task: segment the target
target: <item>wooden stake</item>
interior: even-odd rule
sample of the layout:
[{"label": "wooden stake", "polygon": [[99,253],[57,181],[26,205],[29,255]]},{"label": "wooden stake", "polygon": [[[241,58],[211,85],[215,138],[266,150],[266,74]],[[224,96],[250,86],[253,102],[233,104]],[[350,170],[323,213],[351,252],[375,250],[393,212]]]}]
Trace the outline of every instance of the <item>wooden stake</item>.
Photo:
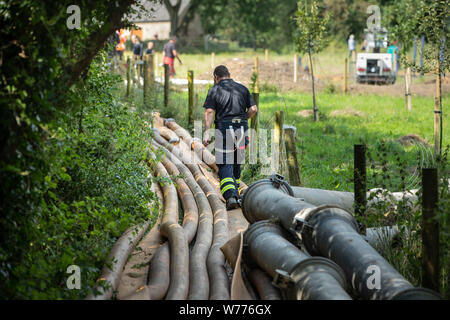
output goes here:
[{"label": "wooden stake", "polygon": [[265,61],[268,61],[268,56],[269,52],[268,49],[265,49]]},{"label": "wooden stake", "polygon": [[169,76],[169,66],[168,64],[164,64],[164,107],[168,108],[169,94]]},{"label": "wooden stake", "polygon": [[365,212],[367,202],[366,193],[366,145],[361,145],[355,144],[354,147],[354,191],[355,215],[362,217]]},{"label": "wooden stake", "polygon": [[149,94],[149,70],[149,62],[146,56],[143,61],[144,63],[143,67],[144,65],[143,84],[143,103],[144,107],[146,107]]},{"label": "wooden stake", "polygon": [[188,126],[189,128],[193,128],[194,122],[193,116],[194,106],[194,72],[191,70],[189,70],[188,73],[188,121]]},{"label": "wooden stake", "polygon": [[126,72],[127,80],[127,86],[126,95],[128,98],[130,94],[131,78],[131,61],[129,56],[127,59],[127,74]]},{"label": "wooden stake", "polygon": [[410,84],[411,79],[409,73],[410,75],[410,69],[408,66],[405,71],[405,109],[409,110],[410,111],[412,107],[411,104],[411,95],[410,88],[411,82]]},{"label": "wooden stake", "polygon": [[300,175],[300,171],[297,158],[296,139],[295,135],[296,131],[296,127],[292,126],[286,126],[285,124],[284,129],[285,146],[286,150],[287,163],[289,174],[289,183],[294,186],[300,186],[301,184]]},{"label": "wooden stake", "polygon": [[153,87],[155,79],[154,61],[154,56],[153,54],[149,54],[148,56],[147,54],[148,64],[148,68],[149,68],[148,72],[150,83],[149,81],[150,87]]},{"label": "wooden stake", "polygon": [[422,168],[422,188],[423,192],[422,209],[422,286],[439,292],[440,288],[439,282],[440,278],[439,243],[439,225],[436,220],[436,212],[438,197],[438,185],[437,168]]},{"label": "wooden stake", "polygon": [[441,91],[440,86],[440,78],[439,65],[436,70],[436,92],[435,97],[434,118],[434,150],[436,155],[440,153],[440,141],[439,136],[440,136],[439,132],[441,111],[440,104],[440,95]]},{"label": "wooden stake", "polygon": [[281,154],[281,150],[283,138],[283,126],[284,118],[283,111],[275,111],[274,116],[274,137],[273,141],[274,145],[274,151],[273,155],[275,158],[273,160],[276,165],[275,170],[279,172],[282,172],[283,168],[282,163],[283,160]]},{"label": "wooden stake", "polygon": [[250,127],[255,130],[256,134],[258,130],[259,114],[260,114],[259,105],[259,93],[255,93],[255,91],[252,95],[255,102],[258,108],[258,110],[256,114],[250,119]]},{"label": "wooden stake", "polygon": [[259,79],[258,62],[258,57],[255,57],[254,60],[254,71],[256,75],[256,79],[255,84],[254,93],[259,93]]},{"label": "wooden stake", "polygon": [[141,77],[140,73],[141,69],[140,71],[140,66],[137,62],[139,61],[137,60],[135,60],[135,64],[137,76],[137,87],[139,88],[141,85],[140,81]]},{"label": "wooden stake", "polygon": [[154,61],[155,59],[154,67],[155,65],[154,70],[154,74],[155,80],[158,76],[159,65],[158,58],[158,53],[155,54],[155,58]]},{"label": "wooden stake", "polygon": [[412,99],[411,92],[412,78],[411,74],[412,76],[411,68],[409,67],[407,68],[408,84],[408,97],[407,95],[408,101],[408,110],[411,111],[412,109]]},{"label": "wooden stake", "polygon": [[347,68],[348,60],[349,59],[345,58],[344,67],[344,74],[343,91],[345,95],[347,92]]},{"label": "wooden stake", "polygon": [[297,73],[298,65],[297,67],[298,61],[298,55],[296,52],[294,55],[294,80],[293,80],[295,84],[297,81]]}]

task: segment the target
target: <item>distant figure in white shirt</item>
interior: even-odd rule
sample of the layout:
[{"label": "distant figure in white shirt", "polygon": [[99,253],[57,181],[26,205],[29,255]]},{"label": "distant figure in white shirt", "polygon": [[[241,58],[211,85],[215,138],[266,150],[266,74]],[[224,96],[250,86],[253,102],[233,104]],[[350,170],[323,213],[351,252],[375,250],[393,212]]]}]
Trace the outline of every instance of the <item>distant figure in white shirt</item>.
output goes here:
[{"label": "distant figure in white shirt", "polygon": [[349,37],[348,41],[349,57],[353,57],[355,50],[356,46],[356,42],[352,33]]}]

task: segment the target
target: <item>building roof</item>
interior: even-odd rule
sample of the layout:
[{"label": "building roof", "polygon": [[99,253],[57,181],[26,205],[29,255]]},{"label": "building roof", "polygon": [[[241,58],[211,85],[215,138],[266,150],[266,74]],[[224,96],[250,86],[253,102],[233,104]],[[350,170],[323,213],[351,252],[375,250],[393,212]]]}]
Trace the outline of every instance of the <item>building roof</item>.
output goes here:
[{"label": "building roof", "polygon": [[[162,0],[156,0],[152,1],[146,0],[141,0],[142,5],[140,6],[140,10],[130,16],[129,20],[134,23],[141,22],[155,22],[170,21],[170,16],[168,11]],[[183,13],[189,4],[190,0],[181,0],[181,4],[179,14]],[[176,0],[169,0],[173,6],[176,2]],[[137,6],[133,6],[135,10]]]}]

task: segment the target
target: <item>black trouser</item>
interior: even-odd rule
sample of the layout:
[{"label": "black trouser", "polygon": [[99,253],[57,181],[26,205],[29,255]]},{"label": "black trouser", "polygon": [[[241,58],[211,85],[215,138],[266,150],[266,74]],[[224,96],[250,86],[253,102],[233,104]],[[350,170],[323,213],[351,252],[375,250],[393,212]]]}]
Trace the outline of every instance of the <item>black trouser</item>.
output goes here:
[{"label": "black trouser", "polygon": [[240,165],[245,162],[245,149],[248,144],[248,125],[247,120],[226,120],[216,123],[215,140],[215,151],[216,163],[219,169],[220,187],[222,195],[226,200],[233,196],[238,197],[241,171]]}]

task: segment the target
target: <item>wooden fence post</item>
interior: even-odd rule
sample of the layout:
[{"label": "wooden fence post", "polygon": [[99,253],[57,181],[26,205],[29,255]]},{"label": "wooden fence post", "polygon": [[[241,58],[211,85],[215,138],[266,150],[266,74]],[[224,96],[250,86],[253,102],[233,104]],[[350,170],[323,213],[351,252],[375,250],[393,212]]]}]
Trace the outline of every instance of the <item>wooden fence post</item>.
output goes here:
[{"label": "wooden fence post", "polygon": [[345,57],[344,66],[344,78],[343,89],[343,93],[346,94],[347,92],[347,72],[348,68],[347,70],[348,59],[346,58]]},{"label": "wooden fence post", "polygon": [[296,133],[296,126],[290,126],[284,125],[284,134],[285,144],[287,163],[289,174],[289,183],[294,186],[300,186],[301,184],[300,175],[300,171],[297,158],[296,139],[295,135]]},{"label": "wooden fence post", "polygon": [[141,81],[140,83],[141,77],[141,70],[140,66],[142,65],[139,64],[139,60],[135,60],[136,71],[137,75],[137,85],[138,89],[141,85]]},{"label": "wooden fence post", "polygon": [[148,57],[144,57],[144,61],[143,68],[144,66],[143,73],[143,103],[144,107],[146,107],[149,96],[149,62],[147,58]]},{"label": "wooden fence post", "polygon": [[158,58],[158,53],[155,54],[154,65],[154,78],[156,79],[158,76],[159,65]]},{"label": "wooden fence post", "polygon": [[405,71],[405,106],[408,111],[411,111],[412,107],[411,94],[411,68],[409,67],[407,67]]},{"label": "wooden fence post", "polygon": [[256,75],[255,85],[254,90],[255,93],[259,93],[259,66],[258,57],[255,57],[254,60],[254,72]]},{"label": "wooden fence post", "polygon": [[412,78],[412,74],[411,67],[408,67],[407,71],[408,75],[408,82],[409,86],[408,91],[408,110],[411,111],[412,109],[412,99],[411,92]]},{"label": "wooden fence post", "polygon": [[258,69],[258,59],[259,58],[255,57],[254,64],[254,71],[256,74],[256,79],[253,93],[252,94],[253,98],[258,109],[257,113],[251,118],[250,123],[250,128],[254,129],[257,134],[258,129],[259,115],[260,114],[259,107],[259,95],[258,76],[259,78]]},{"label": "wooden fence post", "polygon": [[434,147],[435,155],[439,154],[441,149],[440,142],[440,120],[442,115],[441,114],[442,111],[440,105],[441,94],[440,81],[440,70],[439,65],[436,70],[436,92],[435,96],[434,117]]},{"label": "wooden fence post", "polygon": [[194,73],[191,69],[188,72],[188,129],[193,128],[194,122],[193,116],[194,106]]},{"label": "wooden fence post", "polygon": [[439,241],[439,223],[435,220],[436,216],[436,211],[438,199],[438,185],[437,168],[422,168],[422,188],[423,192],[422,207],[422,286],[438,292],[440,291],[440,280]]},{"label": "wooden fence post", "polygon": [[[252,96],[258,109],[256,114],[250,119],[250,128],[254,129],[257,134],[258,130],[258,124],[260,111],[259,108],[259,93],[254,92],[253,94],[252,92]],[[257,135],[256,136],[257,138]]]},{"label": "wooden fence post", "polygon": [[155,77],[154,74],[155,74],[154,67],[154,55],[152,54],[148,54],[147,57],[148,61],[148,65],[149,71],[148,69],[149,74],[149,78],[150,82],[149,81],[150,87],[152,87],[154,86]]},{"label": "wooden fence post", "polygon": [[294,55],[294,78],[293,80],[296,84],[297,80],[297,76],[298,70],[297,72],[298,66],[297,67],[298,61],[298,55],[296,52]]},{"label": "wooden fence post", "polygon": [[130,94],[131,78],[131,62],[130,57],[128,57],[126,62],[127,64],[126,74],[127,80],[127,86],[126,95],[128,98]]},{"label": "wooden fence post", "polygon": [[276,151],[271,155],[276,157],[272,160],[276,166],[276,171],[281,173],[282,174],[283,169],[284,169],[282,165],[283,160],[282,153],[283,129],[284,117],[283,112],[284,111],[275,111],[274,116],[274,138],[273,140],[274,146],[272,150]]},{"label": "wooden fence post", "polygon": [[354,147],[354,193],[355,215],[361,217],[365,214],[367,201],[366,192],[367,188],[366,181],[366,145],[355,144]]},{"label": "wooden fence post", "polygon": [[169,66],[168,64],[164,64],[164,107],[168,108],[169,96],[169,86],[170,82],[169,76],[170,78],[169,71]]}]

